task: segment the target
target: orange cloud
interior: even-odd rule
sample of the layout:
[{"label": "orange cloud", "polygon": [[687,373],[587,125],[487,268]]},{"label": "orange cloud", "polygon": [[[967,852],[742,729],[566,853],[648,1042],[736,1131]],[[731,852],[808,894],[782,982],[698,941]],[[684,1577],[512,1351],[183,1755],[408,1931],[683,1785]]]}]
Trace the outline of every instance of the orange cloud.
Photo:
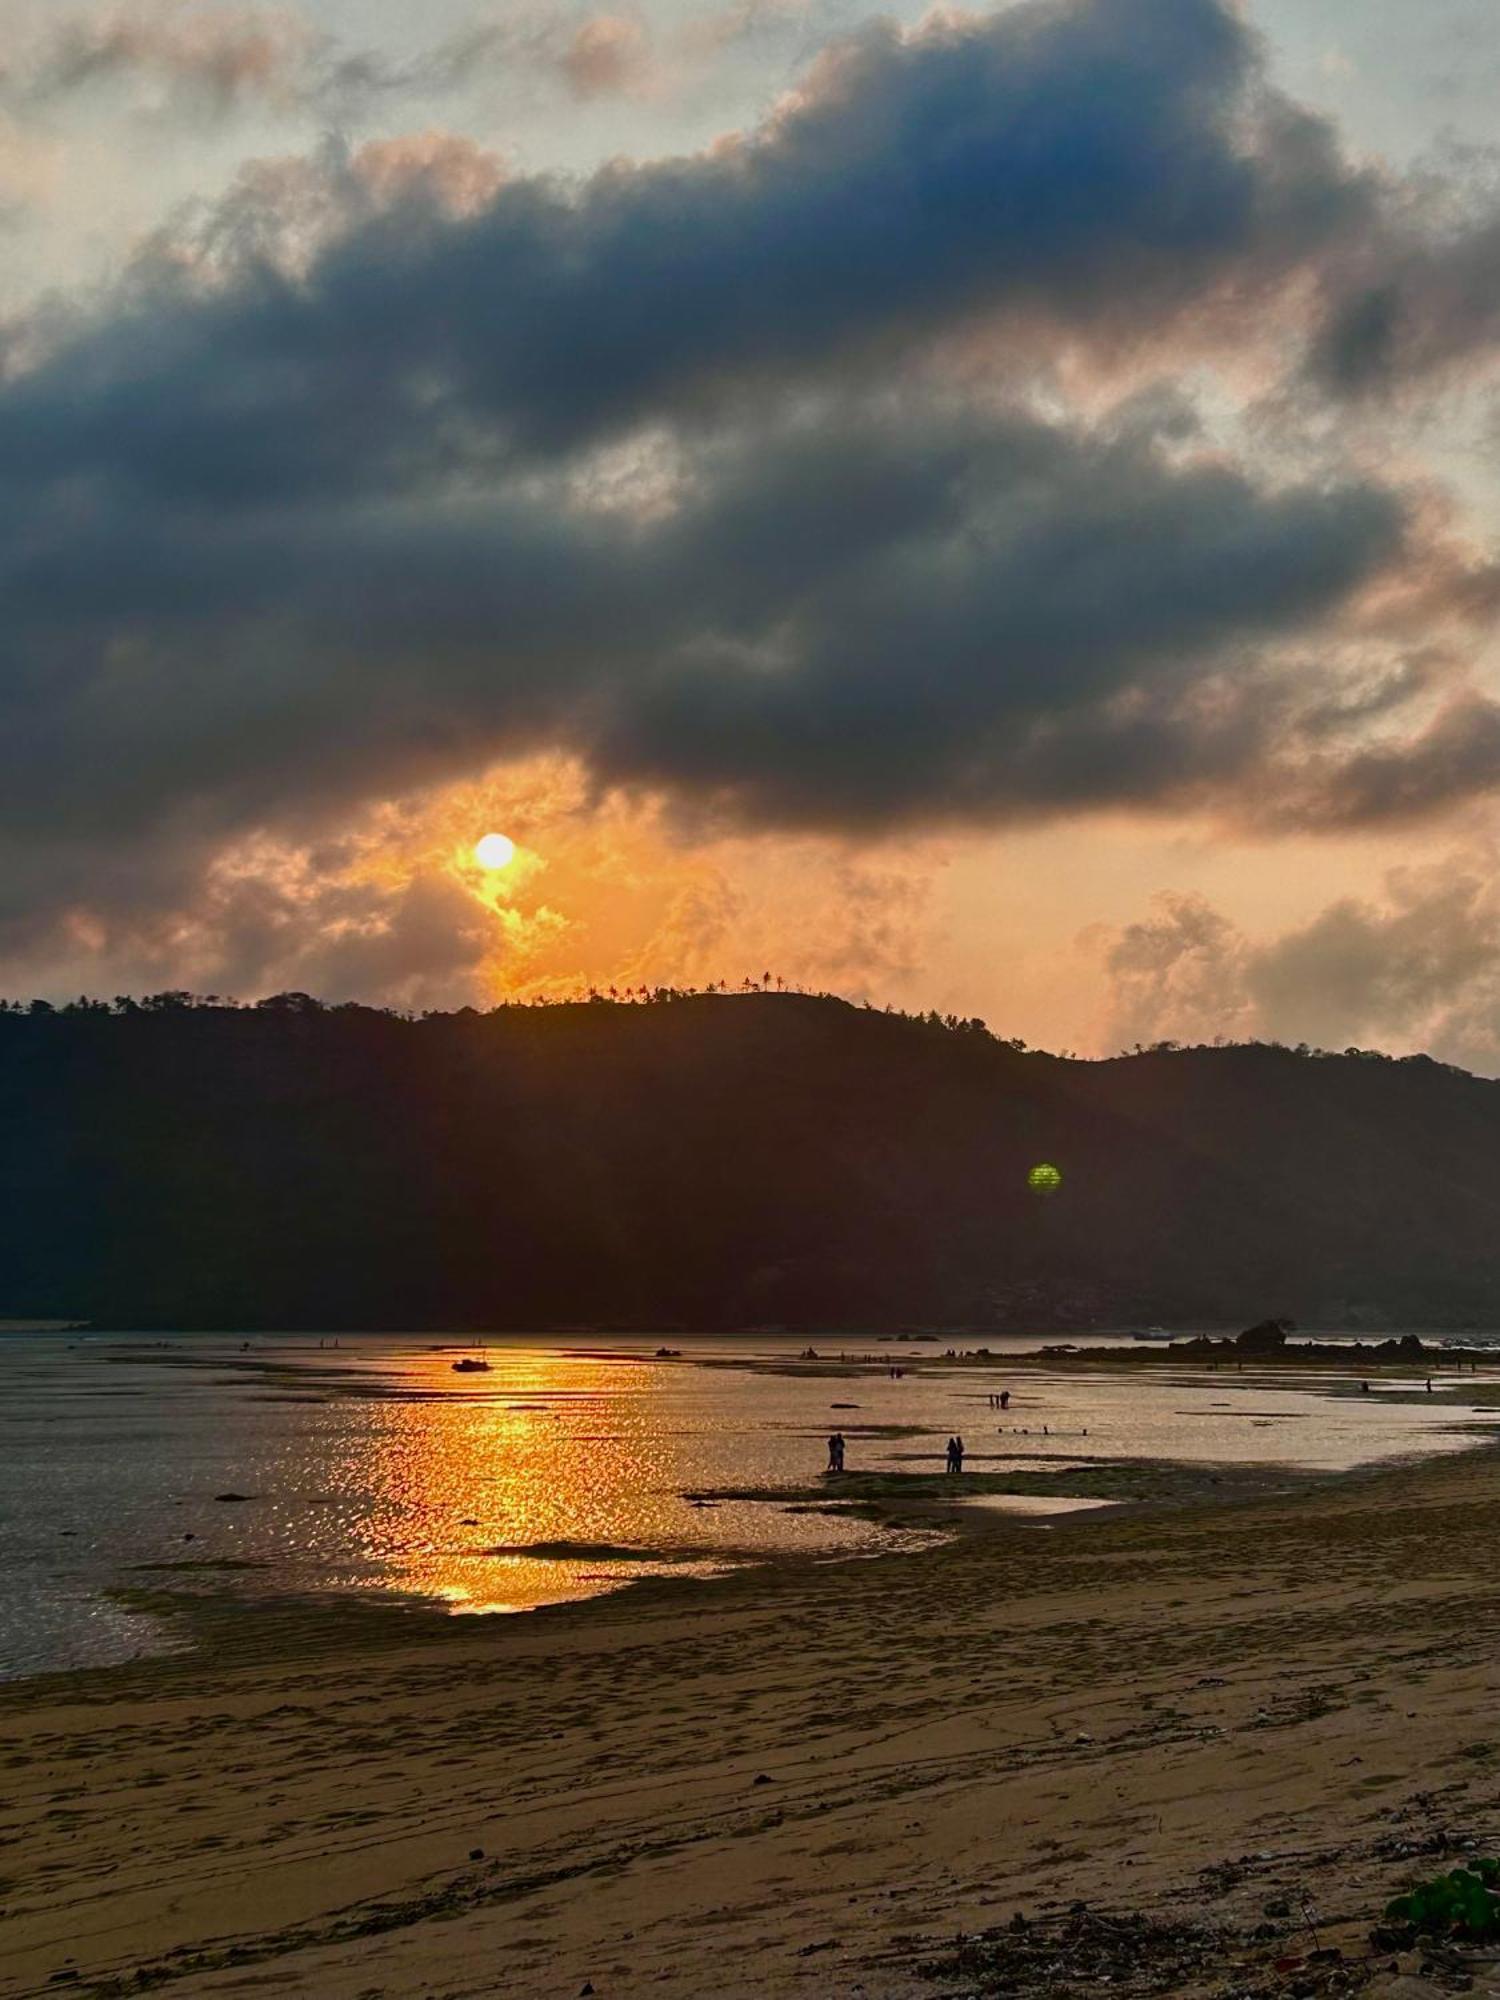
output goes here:
[{"label": "orange cloud", "polygon": [[[343,865],[344,880],[395,899],[423,879],[461,888],[478,914],[487,941],[473,968],[473,999],[559,997],[583,990],[731,981],[769,969],[791,983],[873,992],[915,970],[925,953],[931,921],[929,891],[940,857],[935,850],[853,853],[836,841],[723,838],[686,846],[662,801],[592,793],[581,766],[550,756],[498,768],[480,779],[379,808],[369,817]],[[488,829],[503,830],[517,844],[517,859],[504,871],[485,870],[473,858],[474,840]]]}]

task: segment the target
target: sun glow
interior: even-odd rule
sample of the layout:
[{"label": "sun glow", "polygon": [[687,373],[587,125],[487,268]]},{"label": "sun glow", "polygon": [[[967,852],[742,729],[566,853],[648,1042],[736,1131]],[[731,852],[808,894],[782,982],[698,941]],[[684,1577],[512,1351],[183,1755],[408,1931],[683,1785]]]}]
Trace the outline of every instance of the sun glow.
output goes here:
[{"label": "sun glow", "polygon": [[[740,977],[757,964],[784,971],[789,984],[866,986],[911,977],[926,948],[928,880],[938,862],[908,842],[899,853],[852,857],[837,844],[798,840],[781,853],[759,837],[734,835],[698,841],[659,798],[598,791],[583,768],[560,755],[494,766],[479,779],[385,801],[352,830],[335,876],[326,857],[298,856],[298,866],[330,899],[325,932],[342,923],[331,946],[363,965],[374,954],[383,977],[375,995],[386,1004],[418,1009],[539,999],[583,999],[592,986],[603,994]],[[313,972],[289,966],[279,983],[309,989],[330,977],[320,964]]]},{"label": "sun glow", "polygon": [[490,832],[481,837],[474,846],[474,859],[483,868],[493,871],[505,869],[513,862],[516,854],[515,844],[508,836],[497,832]]}]

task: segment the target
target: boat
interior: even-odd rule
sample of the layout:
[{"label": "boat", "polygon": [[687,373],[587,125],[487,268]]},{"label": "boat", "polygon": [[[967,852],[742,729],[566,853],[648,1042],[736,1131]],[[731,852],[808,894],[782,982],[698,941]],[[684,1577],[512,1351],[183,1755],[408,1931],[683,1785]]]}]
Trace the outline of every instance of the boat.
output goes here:
[{"label": "boat", "polygon": [[455,1361],[452,1365],[453,1372],[467,1373],[480,1372],[490,1372],[491,1364],[481,1358],[468,1357]]}]

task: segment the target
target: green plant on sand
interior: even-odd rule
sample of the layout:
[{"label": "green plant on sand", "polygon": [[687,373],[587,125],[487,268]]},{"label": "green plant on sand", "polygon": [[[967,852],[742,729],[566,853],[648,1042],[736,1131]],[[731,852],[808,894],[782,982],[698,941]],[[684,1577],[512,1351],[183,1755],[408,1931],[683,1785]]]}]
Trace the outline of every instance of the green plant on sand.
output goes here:
[{"label": "green plant on sand", "polygon": [[1387,1921],[1410,1925],[1418,1933],[1445,1934],[1455,1932],[1472,1937],[1500,1936],[1500,1860],[1482,1859],[1433,1878],[1391,1901],[1385,1913]]}]

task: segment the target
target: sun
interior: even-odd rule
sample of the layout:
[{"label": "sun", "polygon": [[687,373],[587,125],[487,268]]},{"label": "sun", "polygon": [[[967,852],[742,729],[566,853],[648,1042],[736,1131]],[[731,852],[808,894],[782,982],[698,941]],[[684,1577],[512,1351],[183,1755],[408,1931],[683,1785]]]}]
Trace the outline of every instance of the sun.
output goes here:
[{"label": "sun", "polygon": [[478,840],[473,849],[474,859],[482,867],[488,870],[497,871],[508,867],[515,858],[516,850],[514,842],[503,833],[489,832]]}]

